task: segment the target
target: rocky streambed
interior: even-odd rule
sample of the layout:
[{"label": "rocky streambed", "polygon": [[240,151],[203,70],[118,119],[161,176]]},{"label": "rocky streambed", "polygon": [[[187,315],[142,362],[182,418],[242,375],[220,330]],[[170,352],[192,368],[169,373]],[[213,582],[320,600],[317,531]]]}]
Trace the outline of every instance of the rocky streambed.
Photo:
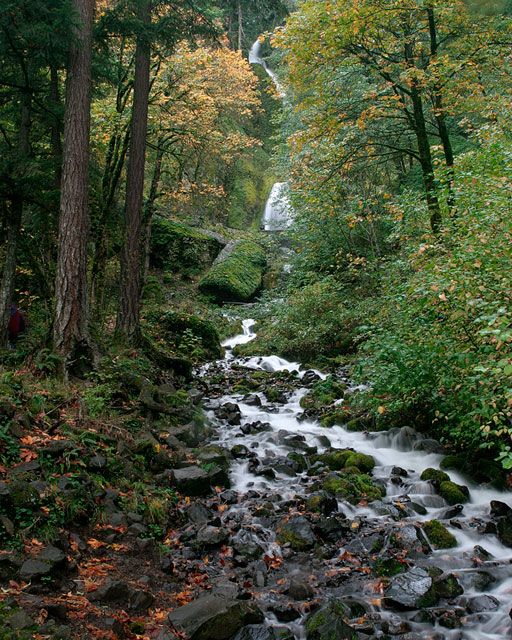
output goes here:
[{"label": "rocky streambed", "polygon": [[[314,420],[303,399],[322,376],[319,372],[302,370],[299,364],[273,357],[236,359],[230,349],[253,338],[253,323],[245,320],[244,333],[226,342],[227,358],[204,367],[200,373],[206,411],[214,428],[210,464],[229,469],[230,489],[217,488],[215,496],[192,503],[187,509],[188,524],[179,534],[182,546],[179,554],[207,562],[208,590],[169,615],[172,632],[184,633],[194,639],[272,640],[276,638],[327,640],[347,638],[454,639],[501,639],[511,635],[512,553],[512,512],[509,495],[484,487],[470,486],[458,473],[441,471],[442,446],[408,428],[378,434],[351,432],[337,425],[327,429]],[[190,467],[182,480],[184,493],[194,493],[194,473]],[[340,372],[340,387],[351,386]]]}]

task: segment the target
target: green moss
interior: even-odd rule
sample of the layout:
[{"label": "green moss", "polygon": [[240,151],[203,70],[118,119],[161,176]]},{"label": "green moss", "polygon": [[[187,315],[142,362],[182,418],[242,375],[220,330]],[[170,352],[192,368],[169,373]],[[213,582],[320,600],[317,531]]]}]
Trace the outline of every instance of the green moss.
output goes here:
[{"label": "green moss", "polygon": [[355,467],[364,472],[368,472],[372,471],[375,466],[375,461],[372,456],[360,453],[354,452],[349,455],[346,461],[345,467]]},{"label": "green moss", "polygon": [[384,577],[391,577],[396,575],[400,573],[406,569],[406,565],[401,562],[395,558],[381,559],[380,558],[375,562],[374,569],[377,575]]},{"label": "green moss", "polygon": [[371,477],[366,474],[356,473],[345,473],[344,475],[332,474],[324,481],[322,488],[326,491],[344,499],[351,504],[356,505],[362,500],[372,501],[381,499],[386,494],[383,488],[373,483]]},{"label": "green moss", "polygon": [[314,461],[319,461],[326,465],[330,470],[337,471],[350,468],[355,468],[360,472],[369,473],[375,466],[375,461],[372,456],[356,452],[349,449],[343,450],[332,450],[318,455],[313,458]]},{"label": "green moss", "polygon": [[231,253],[222,261],[214,265],[199,283],[200,290],[219,303],[231,301],[248,301],[253,298],[262,285],[262,278],[266,263],[265,253],[262,247],[254,242],[248,241],[239,241]]},{"label": "green moss", "polygon": [[452,548],[457,546],[456,538],[448,531],[444,525],[437,520],[431,520],[423,524],[423,529],[434,548],[439,549],[445,549]]},{"label": "green moss", "polygon": [[421,481],[430,481],[435,485],[433,486],[439,487],[441,483],[445,482],[450,481],[449,475],[442,471],[432,468],[426,468],[422,473],[420,477]]},{"label": "green moss", "polygon": [[150,258],[152,266],[160,268],[172,267],[172,270],[188,274],[199,273],[212,264],[224,245],[218,239],[198,229],[158,216],[154,220],[152,225],[151,248]]},{"label": "green moss", "polygon": [[439,493],[450,505],[461,504],[466,503],[469,499],[469,493],[467,490],[467,488],[450,481],[445,481],[440,484],[439,489]]}]

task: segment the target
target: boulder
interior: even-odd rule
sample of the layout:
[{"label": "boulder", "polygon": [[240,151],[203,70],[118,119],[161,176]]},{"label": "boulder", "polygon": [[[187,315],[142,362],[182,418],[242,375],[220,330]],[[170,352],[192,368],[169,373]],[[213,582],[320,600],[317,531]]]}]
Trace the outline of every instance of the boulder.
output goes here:
[{"label": "boulder", "polygon": [[309,615],[305,622],[307,640],[357,640],[358,635],[354,629],[348,625],[347,621],[350,615],[349,609],[342,603],[336,601],[332,601],[312,614]]},{"label": "boulder", "polygon": [[270,627],[263,625],[250,625],[241,629],[236,635],[233,640],[276,640],[276,636],[274,630]]},{"label": "boulder", "polygon": [[211,549],[222,545],[228,540],[229,536],[228,532],[223,528],[206,525],[200,528],[197,534],[195,542],[196,546],[206,549]]},{"label": "boulder", "polygon": [[413,610],[419,608],[422,599],[429,591],[432,587],[433,581],[432,577],[423,569],[418,567],[414,567],[410,570],[391,579],[389,586],[386,591],[384,602],[387,607],[408,610]]},{"label": "boulder", "polygon": [[181,493],[188,496],[203,496],[209,494],[211,490],[210,476],[206,470],[194,465],[180,469],[176,469],[172,471],[171,479],[178,490]]},{"label": "boulder", "polygon": [[301,551],[309,549],[313,547],[317,541],[316,537],[310,524],[307,519],[302,516],[295,516],[287,520],[283,520],[278,524],[277,531],[277,541],[281,544],[288,544],[296,551]]},{"label": "boulder", "polygon": [[185,634],[191,640],[231,640],[240,630],[248,625],[259,624],[263,623],[264,617],[260,609],[253,602],[237,600],[229,596],[213,593],[202,596],[192,602],[177,609],[170,613],[168,617],[170,623],[180,632]]}]

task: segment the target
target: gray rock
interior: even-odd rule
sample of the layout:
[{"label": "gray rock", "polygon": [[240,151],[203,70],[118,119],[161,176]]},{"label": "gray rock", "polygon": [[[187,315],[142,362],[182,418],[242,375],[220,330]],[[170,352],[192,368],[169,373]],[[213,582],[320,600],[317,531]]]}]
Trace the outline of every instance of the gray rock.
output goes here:
[{"label": "gray rock", "polygon": [[250,394],[250,395],[244,397],[243,400],[244,403],[250,406],[258,406],[256,407],[262,406],[262,402],[261,399],[258,395],[254,394]]},{"label": "gray rock", "polygon": [[241,601],[213,593],[202,596],[196,600],[171,612],[168,617],[170,623],[178,630],[187,634],[190,640],[230,640],[239,630],[248,625],[262,623],[264,619],[262,612],[255,604],[249,601]]},{"label": "gray rock", "polygon": [[133,611],[145,611],[153,605],[155,598],[150,592],[141,590],[132,590],[130,594],[129,603],[129,608]]},{"label": "gray rock", "polygon": [[236,403],[228,402],[222,405],[218,409],[214,410],[215,415],[218,419],[226,421],[231,425],[240,425],[241,421],[241,412],[239,407]]},{"label": "gray rock", "polygon": [[255,534],[247,530],[241,529],[232,539],[231,544],[235,551],[240,555],[250,559],[257,559],[263,554],[264,549]]},{"label": "gray rock", "polygon": [[27,559],[22,565],[20,569],[20,576],[23,580],[32,581],[51,574],[52,568],[52,564],[36,559]]},{"label": "gray rock", "polygon": [[16,631],[20,631],[28,628],[35,624],[32,618],[22,609],[20,609],[8,616],[6,620],[8,626],[12,629]]},{"label": "gray rock", "polygon": [[496,611],[500,606],[500,602],[494,597],[490,595],[484,594],[469,599],[465,604],[467,610],[472,613],[479,613],[489,611]]},{"label": "gray rock", "polygon": [[385,593],[385,601],[388,606],[395,606],[402,609],[414,609],[418,608],[418,602],[432,588],[433,580],[425,570],[414,566],[411,570],[392,578],[389,586]]},{"label": "gray rock", "polygon": [[357,638],[356,631],[345,622],[344,618],[351,614],[343,604],[335,601],[331,601],[306,619],[306,636],[307,640],[354,640]]},{"label": "gray rock", "polygon": [[200,503],[193,503],[186,511],[186,515],[191,522],[197,525],[206,525],[211,518],[211,513],[205,506]]},{"label": "gray rock", "polygon": [[314,546],[317,540],[310,523],[302,516],[296,516],[287,520],[283,520],[279,523],[277,531],[277,539],[280,544],[289,544],[294,550],[299,551],[309,549]]},{"label": "gray rock", "polygon": [[231,455],[236,459],[241,459],[251,457],[255,454],[249,450],[245,445],[239,444],[232,447],[231,451]]},{"label": "gray rock", "polygon": [[226,543],[229,537],[228,531],[222,528],[207,525],[202,527],[199,530],[196,537],[196,545],[202,548],[214,548]]},{"label": "gray rock", "polygon": [[271,627],[267,627],[263,625],[250,625],[243,628],[238,632],[233,640],[276,640],[276,636],[274,631]]},{"label": "gray rock", "polygon": [[314,596],[314,591],[308,581],[308,575],[300,573],[291,576],[288,591],[289,597],[297,601],[304,601],[312,599]]},{"label": "gray rock", "polygon": [[210,478],[207,472],[199,467],[195,466],[191,466],[181,469],[176,469],[172,471],[172,480],[179,491],[184,494],[190,496],[197,496],[206,495],[211,492]]},{"label": "gray rock", "polygon": [[89,595],[89,600],[111,603],[125,603],[129,600],[130,592],[130,588],[126,582],[109,579],[107,581],[99,588],[94,592]]}]

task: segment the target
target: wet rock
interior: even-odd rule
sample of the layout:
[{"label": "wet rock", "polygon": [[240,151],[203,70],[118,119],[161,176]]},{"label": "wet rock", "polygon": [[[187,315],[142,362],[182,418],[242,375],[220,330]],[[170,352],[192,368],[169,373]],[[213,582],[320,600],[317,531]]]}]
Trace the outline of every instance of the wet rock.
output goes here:
[{"label": "wet rock", "polygon": [[288,591],[289,597],[297,601],[306,601],[312,599],[314,596],[314,590],[309,584],[307,575],[302,573],[291,576]]},{"label": "wet rock", "polygon": [[202,548],[214,548],[222,545],[228,540],[229,536],[228,531],[222,528],[207,525],[200,528],[195,539],[196,545]]},{"label": "wet rock", "polygon": [[433,468],[427,468],[422,472],[420,476],[420,480],[425,481],[429,481],[438,489],[441,483],[444,482],[450,481],[450,476],[443,471]]},{"label": "wet rock", "polygon": [[244,403],[249,406],[254,406],[258,407],[262,406],[262,401],[260,397],[255,394],[251,394],[244,397],[243,400]]},{"label": "wet rock", "polygon": [[445,549],[452,548],[457,546],[457,539],[437,520],[432,520],[427,522],[423,523],[422,527],[426,534],[431,545],[436,549]]},{"label": "wet rock", "polygon": [[245,445],[238,444],[231,448],[231,455],[236,459],[241,459],[255,456],[254,453],[249,450]]},{"label": "wet rock", "polygon": [[498,599],[490,595],[485,594],[477,596],[471,598],[465,602],[465,606],[467,610],[471,613],[479,613],[487,611],[495,611],[500,608],[500,603]]},{"label": "wet rock", "polygon": [[143,524],[139,522],[135,522],[128,527],[128,532],[127,530],[128,535],[130,535],[136,537],[145,537],[148,531],[147,527]]},{"label": "wet rock", "polygon": [[[463,588],[453,574],[443,574],[434,578],[433,588],[430,596],[432,603],[436,602],[439,598],[450,599],[462,595],[464,592]],[[428,603],[423,603],[427,606],[428,606]]]},{"label": "wet rock", "polygon": [[408,471],[400,467],[394,466],[391,471],[391,475],[398,476],[403,478],[408,477],[409,474]]},{"label": "wet rock", "polygon": [[445,510],[437,516],[439,520],[449,520],[458,516],[462,513],[464,508],[463,505],[455,505]]},{"label": "wet rock", "polygon": [[296,608],[291,605],[281,604],[269,606],[269,609],[276,617],[280,622],[287,623],[291,622],[299,618],[301,614]]},{"label": "wet rock", "polygon": [[354,629],[345,622],[349,615],[348,609],[340,602],[332,601],[314,613],[308,616],[305,623],[307,640],[353,640],[357,637]]},{"label": "wet rock", "polygon": [[432,586],[433,582],[432,578],[423,568],[415,567],[410,570],[392,578],[390,584],[385,593],[385,605],[390,608],[406,609],[414,609],[419,608],[422,598],[428,593]]},{"label": "wet rock", "polygon": [[378,515],[386,515],[398,520],[406,515],[395,506],[392,504],[384,502],[380,500],[375,500],[377,501],[372,502],[372,509],[374,509]]},{"label": "wet rock", "polygon": [[336,498],[324,491],[319,491],[309,495],[306,500],[306,506],[309,511],[320,513],[324,515],[329,515],[338,511],[338,503]]},{"label": "wet rock", "polygon": [[393,636],[397,635],[401,636],[411,631],[411,625],[406,621],[402,619],[395,615],[391,615],[391,616],[382,622],[382,629],[384,632]]},{"label": "wet rock", "polygon": [[235,551],[240,555],[246,558],[253,559],[259,558],[263,554],[264,548],[254,533],[247,530],[241,529],[232,539],[231,544]]},{"label": "wet rock", "polygon": [[231,402],[227,402],[222,405],[218,408],[214,410],[215,415],[218,419],[227,421],[231,425],[240,425],[241,421],[241,411],[238,405]]},{"label": "wet rock", "polygon": [[248,625],[259,624],[263,623],[264,619],[262,612],[254,603],[247,601],[242,601],[218,594],[213,593],[202,596],[196,600],[171,612],[169,616],[169,622],[178,630],[184,633],[192,640],[231,640],[240,630]]},{"label": "wet rock", "polygon": [[446,501],[450,505],[462,504],[468,502],[469,498],[469,489],[463,485],[459,485],[450,481],[445,481],[440,483],[439,488],[439,493]]},{"label": "wet rock", "polygon": [[199,467],[195,466],[191,466],[181,469],[176,469],[172,471],[171,477],[178,490],[185,495],[192,496],[198,496],[210,494],[211,489],[210,478],[207,472]]},{"label": "wet rock", "polygon": [[254,435],[259,433],[268,432],[272,431],[272,426],[268,423],[264,423],[260,421],[255,422],[246,424],[241,426],[240,429],[244,435]]},{"label": "wet rock", "polygon": [[233,640],[276,640],[276,635],[273,628],[262,625],[250,625],[241,629],[236,635]]},{"label": "wet rock", "polygon": [[491,501],[491,516],[493,519],[493,523],[496,528],[496,534],[498,538],[505,546],[512,547],[512,509],[505,503],[497,501]]},{"label": "wet rock", "polygon": [[292,549],[296,551],[301,551],[309,549],[313,547],[317,540],[310,523],[302,516],[295,516],[287,520],[283,520],[278,524],[277,531],[277,539],[280,544],[289,544]]},{"label": "wet rock", "polygon": [[440,444],[437,440],[429,438],[424,438],[419,440],[413,444],[413,451],[421,450],[427,453],[443,454],[445,451],[444,447]]}]

